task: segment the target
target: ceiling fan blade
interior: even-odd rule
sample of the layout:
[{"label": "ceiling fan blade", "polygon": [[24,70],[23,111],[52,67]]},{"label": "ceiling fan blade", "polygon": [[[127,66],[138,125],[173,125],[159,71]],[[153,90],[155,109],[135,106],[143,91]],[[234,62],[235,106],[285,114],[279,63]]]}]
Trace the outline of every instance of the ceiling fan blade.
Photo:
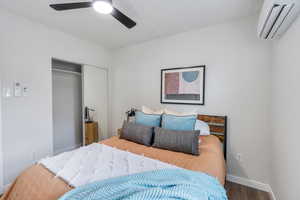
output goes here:
[{"label": "ceiling fan blade", "polygon": [[129,29],[134,28],[132,27],[136,26],[136,22],[135,22],[120,11],[118,9],[114,8],[111,14],[111,15],[125,26]]},{"label": "ceiling fan blade", "polygon": [[72,3],[56,4],[50,4],[50,7],[58,11],[69,10],[74,9],[87,8],[92,6],[92,2],[78,2],[76,3]]}]

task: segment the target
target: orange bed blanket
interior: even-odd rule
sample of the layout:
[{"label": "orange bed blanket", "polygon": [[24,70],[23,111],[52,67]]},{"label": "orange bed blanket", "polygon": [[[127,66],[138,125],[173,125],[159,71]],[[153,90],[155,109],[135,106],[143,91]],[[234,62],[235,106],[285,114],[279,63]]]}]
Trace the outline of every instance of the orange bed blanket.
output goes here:
[{"label": "orange bed blanket", "polygon": [[[175,152],[149,147],[148,147],[114,137],[103,141],[100,143],[107,145],[123,150],[142,155],[184,168],[190,170],[203,172],[215,177],[219,180],[222,185],[225,181],[225,163],[220,142],[215,136],[201,136],[202,141],[200,145],[200,156],[196,156]],[[34,165],[19,175],[14,182],[1,198],[1,200],[56,200],[64,194],[72,189],[68,184],[40,165]]]}]

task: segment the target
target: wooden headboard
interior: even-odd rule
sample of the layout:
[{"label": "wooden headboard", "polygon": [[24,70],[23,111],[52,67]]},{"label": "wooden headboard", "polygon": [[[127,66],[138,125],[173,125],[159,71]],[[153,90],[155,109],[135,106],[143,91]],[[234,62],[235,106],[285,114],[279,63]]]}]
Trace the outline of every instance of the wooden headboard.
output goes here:
[{"label": "wooden headboard", "polygon": [[198,119],[203,121],[207,123],[209,126],[211,135],[218,137],[223,144],[224,157],[226,160],[227,150],[227,116],[221,116],[203,115],[198,115]]}]

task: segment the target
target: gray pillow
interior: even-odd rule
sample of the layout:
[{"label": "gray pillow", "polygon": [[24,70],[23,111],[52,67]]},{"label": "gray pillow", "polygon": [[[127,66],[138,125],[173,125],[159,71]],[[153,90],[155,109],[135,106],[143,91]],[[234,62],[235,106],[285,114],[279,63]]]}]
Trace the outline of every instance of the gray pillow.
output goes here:
[{"label": "gray pillow", "polygon": [[177,131],[164,129],[157,127],[155,127],[154,132],[155,132],[154,137],[154,142],[153,146],[159,148],[174,151],[186,153],[194,155],[199,155],[199,149],[198,144],[200,132],[199,130],[193,131]]},{"label": "gray pillow", "polygon": [[152,144],[153,136],[154,132],[154,128],[152,127],[142,125],[133,123],[131,122],[124,122],[122,130],[120,137],[122,139],[124,139],[141,144],[148,146],[151,146]]}]

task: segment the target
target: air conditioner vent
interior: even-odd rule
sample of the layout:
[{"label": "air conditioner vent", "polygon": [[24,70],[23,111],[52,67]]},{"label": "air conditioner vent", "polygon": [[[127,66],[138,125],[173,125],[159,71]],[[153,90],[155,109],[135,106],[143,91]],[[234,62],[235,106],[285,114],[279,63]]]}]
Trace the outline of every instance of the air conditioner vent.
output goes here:
[{"label": "air conditioner vent", "polygon": [[273,4],[272,1],[266,1],[261,14],[258,29],[258,36],[263,39],[273,39],[280,36],[281,35],[287,30],[290,25],[295,19],[299,11],[299,5],[296,9],[296,4],[297,3],[286,0],[286,2],[282,1],[280,2],[282,3],[277,3],[273,0]]}]

